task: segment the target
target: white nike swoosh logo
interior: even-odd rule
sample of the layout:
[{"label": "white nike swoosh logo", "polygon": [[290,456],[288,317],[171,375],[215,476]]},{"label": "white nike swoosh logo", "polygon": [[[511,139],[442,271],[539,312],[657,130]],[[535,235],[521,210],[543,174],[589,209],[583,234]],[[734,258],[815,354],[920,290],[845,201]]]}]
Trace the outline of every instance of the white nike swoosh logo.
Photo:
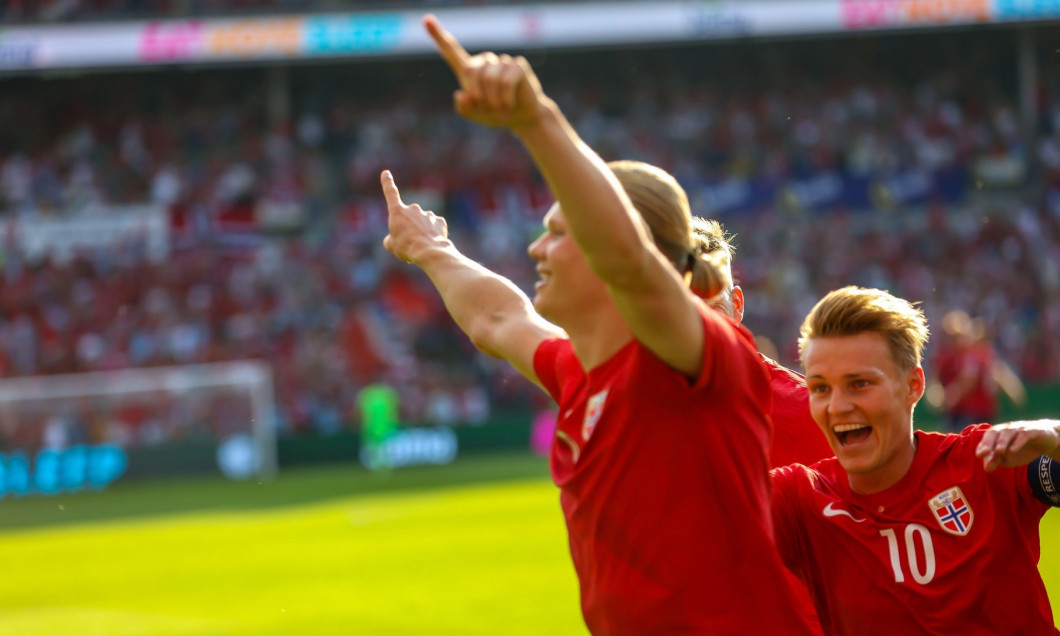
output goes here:
[{"label": "white nike swoosh logo", "polygon": [[845,510],[834,508],[834,502],[830,502],[823,508],[822,512],[825,517],[829,517],[846,516],[858,523],[864,522],[864,519],[860,519],[855,517],[849,512]]}]

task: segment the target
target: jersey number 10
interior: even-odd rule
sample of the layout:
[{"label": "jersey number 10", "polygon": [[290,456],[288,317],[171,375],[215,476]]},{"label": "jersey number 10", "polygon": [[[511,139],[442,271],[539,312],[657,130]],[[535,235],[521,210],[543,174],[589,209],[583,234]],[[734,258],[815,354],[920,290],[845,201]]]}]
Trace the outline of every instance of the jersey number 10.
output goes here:
[{"label": "jersey number 10", "polygon": [[[910,573],[915,582],[922,585],[929,583],[935,577],[936,567],[934,551],[930,533],[925,526],[913,523],[906,526],[904,534],[905,551]],[[899,548],[899,540],[893,528],[880,529],[879,534],[887,539],[891,564],[896,582],[902,584],[905,580]],[[915,540],[918,535],[923,546],[924,562],[922,571]]]}]

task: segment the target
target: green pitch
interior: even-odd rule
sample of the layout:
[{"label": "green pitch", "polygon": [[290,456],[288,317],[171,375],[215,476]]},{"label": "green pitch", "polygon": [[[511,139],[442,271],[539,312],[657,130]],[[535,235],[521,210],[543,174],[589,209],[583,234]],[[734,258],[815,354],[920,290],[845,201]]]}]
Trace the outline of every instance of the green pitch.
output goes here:
[{"label": "green pitch", "polygon": [[[518,457],[466,460],[454,467],[400,471],[382,483],[356,468],[292,471],[271,484],[236,484],[212,480],[120,486],[102,494],[0,502],[0,635],[208,635],[321,634],[408,635],[585,634],[578,610],[576,581],[570,564],[556,490],[547,480],[544,460]],[[500,478],[505,480],[475,485],[461,482]]]},{"label": "green pitch", "polygon": [[[127,485],[99,494],[28,500],[0,500],[0,635],[211,635],[215,634],[514,635],[584,635],[556,492],[545,476],[545,462],[528,456],[465,459],[453,467],[399,471],[383,482],[353,468],[290,471],[271,484],[237,483],[209,480]],[[1049,513],[1042,528],[1042,570],[1055,605],[1060,605],[1060,512]]]}]

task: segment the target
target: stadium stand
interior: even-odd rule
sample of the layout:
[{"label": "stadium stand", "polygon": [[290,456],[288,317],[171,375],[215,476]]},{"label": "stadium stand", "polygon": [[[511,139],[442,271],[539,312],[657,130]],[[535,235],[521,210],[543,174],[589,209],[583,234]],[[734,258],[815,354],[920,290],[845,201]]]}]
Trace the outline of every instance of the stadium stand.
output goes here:
[{"label": "stadium stand", "polygon": [[[527,158],[505,134],[468,127],[450,114],[448,85],[422,81],[424,61],[286,67],[290,105],[277,110],[266,88],[268,69],[251,67],[8,79],[0,101],[0,219],[78,216],[121,205],[150,204],[167,211],[173,243],[162,261],[134,241],[116,250],[83,251],[66,258],[22,256],[4,236],[0,316],[0,377],[257,358],[274,364],[281,431],[325,434],[349,426],[359,388],[380,378],[400,387],[407,421],[446,423],[482,421],[492,409],[530,409],[545,399],[472,349],[451,323],[427,282],[380,253],[386,218],[377,173],[391,168],[408,196],[443,211],[464,250],[529,289],[535,276],[524,249],[549,201]],[[1022,126],[1011,81],[1008,33],[989,32],[972,48],[969,33],[601,52],[539,54],[534,63],[580,132],[606,158],[635,158],[668,167],[686,186],[699,214],[719,217],[737,237],[736,271],[748,297],[746,324],[776,347],[780,361],[795,364],[794,342],[801,317],[822,293],[846,283],[880,287],[923,302],[930,320],[959,305],[992,326],[999,352],[1030,382],[1060,382],[1060,75],[1043,66],[1039,121]],[[130,16],[145,3],[7,3],[5,21]],[[279,2],[149,2],[154,15],[266,8],[305,10],[329,3]],[[262,209],[295,211],[274,225],[262,221]]]}]

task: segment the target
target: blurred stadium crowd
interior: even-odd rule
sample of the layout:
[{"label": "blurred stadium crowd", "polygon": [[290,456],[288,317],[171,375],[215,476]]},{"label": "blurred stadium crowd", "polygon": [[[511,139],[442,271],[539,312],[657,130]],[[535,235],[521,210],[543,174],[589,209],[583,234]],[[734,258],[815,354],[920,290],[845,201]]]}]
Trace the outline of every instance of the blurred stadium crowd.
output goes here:
[{"label": "blurred stadium crowd", "polygon": [[[549,196],[524,153],[507,135],[466,125],[450,113],[448,78],[432,60],[365,65],[171,71],[57,78],[11,78],[0,100],[0,219],[87,214],[101,206],[152,203],[168,211],[174,237],[169,255],[158,261],[137,244],[61,258],[26,259],[2,236],[3,270],[0,288],[0,377],[256,358],[273,363],[282,432],[329,432],[356,425],[356,394],[365,385],[382,379],[400,388],[405,421],[440,423],[482,422],[498,410],[544,407],[544,395],[474,349],[452,324],[429,282],[380,248],[386,222],[378,171],[392,169],[405,196],[445,214],[459,247],[530,291],[535,275],[524,248],[538,230]],[[690,193],[695,213],[719,217],[736,237],[736,273],[748,297],[745,322],[783,363],[795,365],[795,341],[802,316],[823,293],[845,284],[873,285],[922,302],[932,324],[958,306],[984,319],[1002,356],[1030,383],[1060,381],[1060,78],[1044,69],[1038,121],[1022,126],[1015,91],[998,56],[973,52],[1001,50],[952,36],[919,38],[544,55],[531,60],[580,133],[603,157],[641,159],[671,169]],[[294,209],[295,230],[263,226],[254,214],[267,206]],[[111,11],[133,2],[73,2],[81,10]],[[288,103],[268,90],[280,71]],[[217,3],[221,5],[296,6],[320,2]],[[24,17],[58,3],[24,2]],[[835,56],[835,46],[851,47],[850,56]]]}]

